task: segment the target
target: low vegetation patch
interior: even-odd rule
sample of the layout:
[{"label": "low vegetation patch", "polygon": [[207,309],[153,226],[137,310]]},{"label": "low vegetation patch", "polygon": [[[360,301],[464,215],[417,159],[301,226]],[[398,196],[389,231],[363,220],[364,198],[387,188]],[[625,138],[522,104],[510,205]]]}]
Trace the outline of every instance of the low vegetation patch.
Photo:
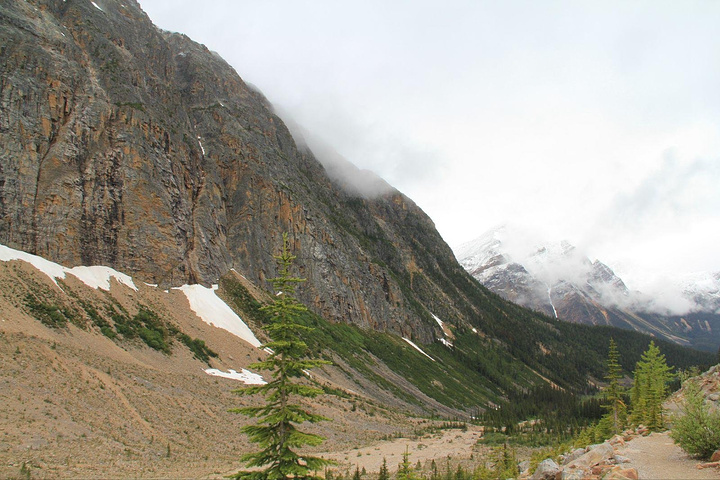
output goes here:
[{"label": "low vegetation patch", "polygon": [[53,328],[62,328],[67,326],[68,322],[75,320],[76,314],[72,309],[40,300],[32,294],[28,293],[25,298],[24,303],[29,310],[32,316],[47,326]]},{"label": "low vegetation patch", "polygon": [[67,327],[70,322],[83,329],[88,329],[89,324],[97,327],[103,335],[114,341],[123,340],[139,340],[152,349],[168,354],[172,352],[172,343],[174,339],[186,346],[196,358],[206,363],[219,355],[208,347],[204,340],[193,338],[181,331],[178,327],[167,322],[151,309],[141,305],[137,313],[133,316],[121,305],[114,301],[100,308],[86,300],[82,299],[64,284],[64,290],[72,299],[74,305],[79,306],[77,310],[53,300],[41,299],[30,293],[25,296],[24,305],[32,316],[48,327],[59,329]]}]

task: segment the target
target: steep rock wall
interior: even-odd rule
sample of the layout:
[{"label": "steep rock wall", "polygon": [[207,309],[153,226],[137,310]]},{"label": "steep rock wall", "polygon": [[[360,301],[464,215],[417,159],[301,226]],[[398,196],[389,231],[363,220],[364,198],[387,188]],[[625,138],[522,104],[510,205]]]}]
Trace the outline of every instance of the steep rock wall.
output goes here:
[{"label": "steep rock wall", "polygon": [[371,200],[347,191],[330,178],[310,152],[298,148],[289,131],[261,94],[245,84],[233,69],[218,56],[185,36],[157,30],[135,1],[100,0],[94,3],[82,0],[7,1],[0,8],[0,242],[69,265],[107,264],[153,284],[211,283],[232,267],[260,283],[275,275],[273,254],[278,250],[282,232],[290,232],[301,275],[309,279],[301,293],[302,299],[324,317],[431,341],[441,334],[429,311],[453,322],[471,322],[484,314],[467,297],[487,293],[468,278],[428,218],[411,200],[394,190]]}]

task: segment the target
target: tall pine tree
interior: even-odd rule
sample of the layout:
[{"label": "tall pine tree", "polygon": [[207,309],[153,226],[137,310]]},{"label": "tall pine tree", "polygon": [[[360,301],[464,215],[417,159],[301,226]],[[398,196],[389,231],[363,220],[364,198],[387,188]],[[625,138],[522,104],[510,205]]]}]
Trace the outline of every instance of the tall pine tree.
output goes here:
[{"label": "tall pine tree", "polygon": [[618,381],[622,378],[622,368],[620,364],[620,355],[618,351],[617,346],[613,338],[610,341],[605,378],[609,383],[604,392],[605,399],[608,403],[606,407],[610,412],[613,433],[618,434],[624,427],[626,420],[626,407],[623,401],[623,388]]},{"label": "tall pine tree", "polygon": [[667,365],[665,357],[651,340],[648,348],[636,365],[633,388],[631,392],[631,403],[632,409],[631,420],[637,424],[644,424],[652,430],[660,430],[664,428],[664,419],[662,405],[667,395],[667,384],[673,377],[671,372],[672,368]]},{"label": "tall pine tree", "polygon": [[233,478],[251,480],[269,480],[299,478],[317,478],[310,473],[319,470],[332,463],[325,459],[298,454],[294,449],[307,445],[316,446],[323,442],[323,437],[298,430],[296,425],[306,422],[313,423],[329,419],[305,410],[301,406],[292,402],[294,397],[315,397],[323,391],[295,379],[303,379],[306,371],[329,362],[308,358],[309,347],[300,339],[300,334],[312,329],[299,323],[300,316],[308,309],[294,297],[296,285],[305,280],[291,275],[291,268],[295,257],[289,251],[287,234],[283,234],[282,254],[274,257],[278,265],[278,277],[271,280],[276,294],[272,303],[263,307],[269,318],[266,330],[272,340],[263,346],[271,352],[266,360],[253,364],[251,368],[271,371],[273,380],[265,385],[244,387],[233,392],[242,395],[262,394],[267,402],[263,406],[238,408],[230,411],[244,414],[258,419],[257,424],[244,427],[242,432],[247,434],[252,442],[258,444],[262,450],[244,455],[242,459],[248,467],[265,467],[261,471],[239,471]]}]

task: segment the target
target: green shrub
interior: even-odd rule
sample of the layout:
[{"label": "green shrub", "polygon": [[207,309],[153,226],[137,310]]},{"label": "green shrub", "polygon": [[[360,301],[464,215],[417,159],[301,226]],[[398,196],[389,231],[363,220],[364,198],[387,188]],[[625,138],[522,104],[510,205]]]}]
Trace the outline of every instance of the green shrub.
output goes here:
[{"label": "green shrub", "polygon": [[141,327],[138,331],[139,337],[150,347],[168,354],[170,353],[170,348],[166,341],[161,331],[155,330],[150,329],[146,327]]},{"label": "green shrub", "polygon": [[498,446],[507,444],[509,440],[509,436],[499,432],[488,432],[483,435],[482,438],[478,440],[479,445],[480,444],[494,446]]},{"label": "green shrub", "polygon": [[705,459],[709,458],[720,446],[720,411],[710,412],[708,405],[704,401],[703,396],[699,386],[693,380],[685,383],[685,399],[681,407],[683,415],[675,418],[673,429],[670,434],[677,444],[690,455]]},{"label": "green shrub", "polygon": [[28,308],[33,316],[47,326],[53,328],[61,328],[67,325],[68,320],[72,320],[72,315],[68,309],[61,309],[57,306],[39,300],[31,294],[27,294],[25,298],[25,304]]},{"label": "green shrub", "polygon": [[102,334],[107,337],[111,339],[113,339],[117,337],[117,333],[109,326],[102,326],[100,329]]},{"label": "green shrub", "polygon": [[170,331],[176,335],[179,340],[189,348],[196,358],[207,363],[208,363],[210,357],[218,357],[218,354],[209,348],[202,339],[193,339],[188,335],[179,331],[177,328],[171,326]]}]

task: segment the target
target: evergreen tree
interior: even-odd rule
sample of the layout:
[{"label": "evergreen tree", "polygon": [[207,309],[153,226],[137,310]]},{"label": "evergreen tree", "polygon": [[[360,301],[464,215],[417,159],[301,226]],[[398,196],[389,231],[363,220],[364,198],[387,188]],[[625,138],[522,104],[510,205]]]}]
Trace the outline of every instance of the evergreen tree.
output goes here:
[{"label": "evergreen tree", "polygon": [[431,473],[430,480],[439,480],[440,476],[437,465],[434,458],[433,460],[432,458],[431,465]]},{"label": "evergreen tree", "polygon": [[652,430],[661,430],[664,426],[664,420],[662,406],[667,394],[667,383],[672,379],[671,368],[666,364],[665,356],[661,354],[659,348],[651,341],[647,351],[643,353],[641,360],[637,362],[634,374],[634,382],[631,397],[632,413],[631,418],[634,423],[638,424],[642,423]]},{"label": "evergreen tree", "polygon": [[412,472],[410,460],[409,459],[410,455],[407,446],[405,451],[402,455],[402,461],[399,466],[396,476],[396,480],[412,480],[415,478]]},{"label": "evergreen tree", "polygon": [[295,426],[305,422],[313,423],[329,419],[305,410],[299,405],[292,403],[292,397],[306,397],[313,398],[322,393],[321,389],[293,380],[303,378],[306,371],[329,362],[307,358],[309,348],[300,338],[300,334],[312,329],[299,323],[299,318],[308,309],[294,298],[295,286],[305,280],[291,275],[291,268],[295,257],[289,253],[288,236],[284,234],[281,254],[274,257],[278,265],[278,278],[271,279],[276,295],[272,303],[261,308],[270,316],[267,332],[272,340],[263,346],[271,353],[266,360],[253,364],[251,368],[272,371],[272,381],[264,385],[245,387],[233,392],[242,395],[262,394],[267,404],[257,407],[247,407],[230,410],[258,419],[257,424],[244,427],[241,431],[249,436],[250,440],[261,447],[260,451],[243,455],[242,460],[247,463],[247,467],[266,467],[259,471],[241,471],[233,476],[238,479],[257,480],[269,480],[299,478],[320,478],[310,474],[332,463],[328,460],[299,454],[294,450],[305,445],[316,446],[324,440],[321,436],[300,431]]},{"label": "evergreen tree", "polygon": [[389,472],[388,470],[386,458],[384,456],[383,461],[383,462],[380,469],[378,477],[378,480],[390,480]]},{"label": "evergreen tree", "polygon": [[624,428],[625,422],[625,405],[622,397],[623,393],[623,389],[619,382],[622,375],[622,368],[620,364],[620,355],[618,351],[617,346],[613,338],[611,338],[609,348],[606,373],[605,379],[608,381],[608,386],[604,392],[605,399],[608,403],[606,407],[609,411],[612,421],[612,430],[613,434],[617,434]]},{"label": "evergreen tree", "polygon": [[361,474],[359,468],[359,467],[356,463],[356,469],[353,475],[353,480],[361,480]]},{"label": "evergreen tree", "polygon": [[454,480],[468,480],[467,478],[468,476],[462,466],[462,465],[458,464],[455,474]]}]

